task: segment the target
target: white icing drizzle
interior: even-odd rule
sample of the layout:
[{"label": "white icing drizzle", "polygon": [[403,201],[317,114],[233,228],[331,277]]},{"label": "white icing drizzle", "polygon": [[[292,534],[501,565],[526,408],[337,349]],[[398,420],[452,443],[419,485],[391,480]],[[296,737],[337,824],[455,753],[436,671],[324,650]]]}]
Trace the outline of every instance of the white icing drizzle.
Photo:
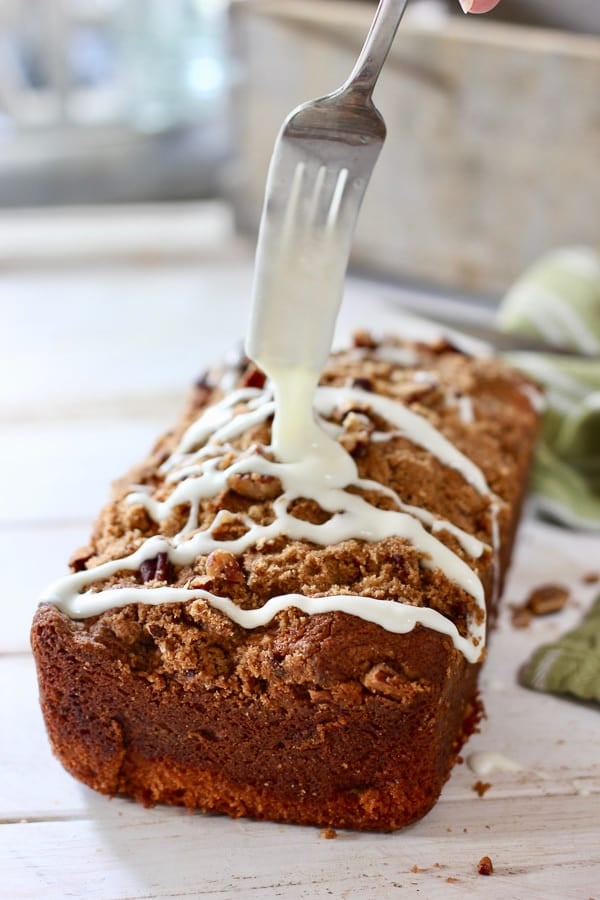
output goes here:
[{"label": "white icing drizzle", "polygon": [[448,407],[456,407],[458,411],[458,415],[461,422],[466,425],[472,425],[475,421],[475,412],[472,397],[449,389],[446,393],[446,403]]},{"label": "white icing drizzle", "polygon": [[[514,773],[526,773],[526,772],[543,781],[551,780],[551,775],[545,772],[526,768],[503,754],[496,751],[480,751],[469,754],[466,760],[468,766],[473,773],[481,777],[489,776],[495,772]],[[575,792],[581,796],[588,796],[591,792],[589,785],[578,779],[572,779],[571,783]]]},{"label": "white icing drizzle", "polygon": [[481,751],[470,754],[467,758],[467,764],[474,773],[480,776],[486,776],[496,771],[507,772],[512,772],[523,771],[523,767],[514,761],[500,753],[495,751]]},{"label": "white icing drizzle", "polygon": [[[355,485],[365,490],[376,491],[392,498],[400,511],[407,513],[429,526],[434,532],[444,530],[454,535],[463,549],[473,558],[480,558],[485,549],[491,550],[490,545],[484,543],[447,520],[439,519],[429,511],[423,508],[404,503],[392,489],[377,482],[365,479],[359,479]],[[378,433],[382,436],[389,437],[389,433]]]},{"label": "white icing drizzle", "polygon": [[436,374],[426,370],[419,369],[413,372],[412,379],[415,383],[436,386],[439,384],[439,380]]},{"label": "white icing drizzle", "polygon": [[[210,451],[214,445],[222,445],[242,434],[251,427],[264,421],[274,412],[274,405],[272,401],[269,409],[265,410],[263,392],[257,388],[245,388],[233,392],[217,403],[207,408],[199,419],[190,426],[183,436],[174,454],[166,460],[161,468],[161,472],[169,471],[183,459],[193,447],[204,444],[210,439],[208,448],[202,447],[200,452]],[[234,407],[247,401],[249,412],[236,415]],[[258,410],[252,401],[258,401]]]},{"label": "white icing drizzle", "polygon": [[497,497],[493,497],[489,509],[490,518],[491,538],[493,553],[492,560],[493,576],[492,599],[492,604],[495,605],[499,599],[500,583],[500,559],[501,539],[499,521],[500,503]]},{"label": "white icing drizzle", "polygon": [[400,347],[383,343],[378,346],[377,351],[377,357],[382,360],[399,366],[406,367],[417,365],[419,361],[419,357],[415,350],[407,347]]},{"label": "white icing drizzle", "polygon": [[468,425],[473,424],[475,420],[473,402],[471,397],[466,395],[462,395],[457,398],[457,402],[460,418],[463,423]]},{"label": "white icing drizzle", "polygon": [[392,399],[355,388],[325,388],[318,388],[315,398],[315,409],[323,416],[328,416],[340,405],[360,404],[363,408],[369,408],[396,428],[398,433],[429,452],[439,461],[459,472],[467,482],[481,494],[490,496],[491,492],[481,470],[463,454],[436,428],[425,418]]},{"label": "white icing drizzle", "polygon": [[453,622],[434,610],[390,601],[384,601],[357,595],[340,595],[309,597],[298,594],[287,594],[273,597],[258,609],[244,610],[227,598],[217,596],[201,589],[190,589],[183,591],[177,588],[161,587],[150,590],[139,587],[123,587],[82,595],[68,606],[51,596],[47,598],[75,618],[97,615],[109,608],[119,608],[135,603],[154,605],[176,603],[186,600],[206,600],[209,605],[225,614],[235,623],[248,630],[269,624],[276,614],[290,607],[297,608],[309,615],[340,611],[380,626],[390,632],[404,634],[412,631],[417,624],[449,636],[468,661],[474,663],[479,660],[481,645],[461,636]]},{"label": "white icing drizzle", "polygon": [[[282,370],[270,365],[273,389],[243,388],[208,408],[186,431],[172,455],[161,467],[166,482],[175,486],[162,502],[151,495],[149,487],[137,485],[127,499],[129,503],[141,505],[160,526],[178,506],[189,505],[189,517],[180,532],[170,539],[158,536],[149,538],[131,555],[66,577],[52,586],[42,599],[51,602],[73,618],[83,618],[132,603],[158,604],[203,599],[246,629],[267,624],[280,610],[293,606],[309,614],[339,610],[377,624],[395,633],[407,633],[419,624],[449,636],[470,663],[479,660],[485,640],[485,602],[482,584],[473,570],[433,534],[444,529],[454,536],[465,553],[475,559],[491,549],[473,536],[427,510],[404,503],[397,493],[381,483],[360,479],[355,462],[336,439],[342,429],[327,421],[334,411],[347,405],[373,411],[391,426],[388,432],[375,432],[370,438],[382,442],[400,434],[457,472],[481,494],[490,498],[493,544],[496,553],[498,539],[494,497],[480,469],[441,434],[427,419],[389,398],[356,388],[318,387],[315,393],[316,376],[313,370]],[[200,589],[124,586],[92,592],[85,589],[122,571],[137,571],[145,561],[165,552],[174,565],[186,565],[216,549],[238,554],[284,534],[290,539],[326,546],[353,539],[375,542],[395,536],[408,540],[420,554],[423,567],[437,568],[475,600],[476,612],[468,623],[468,637],[461,636],[453,622],[436,611],[401,602],[349,595],[308,597],[293,594],[270,598],[259,610],[242,610],[232,601]],[[237,516],[247,530],[232,540],[218,540],[213,534],[230,513],[222,510],[207,529],[197,527],[200,502],[227,490],[230,477],[253,473],[278,478],[283,491],[272,503],[274,521],[262,526],[248,516]],[[251,428],[268,421],[274,415],[270,447],[254,446],[243,452],[233,450],[231,442]],[[287,511],[291,501],[300,497],[314,500],[331,518],[317,525],[297,518]],[[346,488],[352,487],[367,491],[375,491],[394,500],[395,510],[379,509]]]}]

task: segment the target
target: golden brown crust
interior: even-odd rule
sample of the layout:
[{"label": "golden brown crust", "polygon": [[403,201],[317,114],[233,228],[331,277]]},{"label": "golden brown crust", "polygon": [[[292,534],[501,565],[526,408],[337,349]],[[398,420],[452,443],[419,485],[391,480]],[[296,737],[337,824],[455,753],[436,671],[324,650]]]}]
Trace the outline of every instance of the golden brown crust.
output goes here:
[{"label": "golden brown crust", "polygon": [[[401,636],[340,612],[308,616],[293,608],[278,614],[269,625],[247,632],[201,600],[155,607],[137,604],[73,622],[51,605],[39,608],[31,635],[39,674],[41,701],[53,749],[68,770],[92,787],[107,794],[126,794],[148,804],[160,802],[259,818],[342,827],[389,830],[412,822],[430,810],[476,717],[477,665],[469,665],[447,637],[422,627]],[[472,360],[443,347],[421,348],[419,365],[408,370],[355,351],[337,356],[324,373],[325,384],[347,384],[360,378],[362,388],[397,397],[426,416],[481,467],[491,486],[505,501],[500,511],[501,575],[507,569],[538,418],[522,390],[523,378],[495,361]],[[239,559],[218,550],[177,571],[160,559],[140,573],[119,573],[109,584],[152,582],[205,587],[251,609],[277,593],[350,593],[429,606],[452,618],[462,633],[474,608],[468,595],[437,571],[422,567],[413,546],[397,537],[375,544],[353,541],[325,548],[283,539],[244,552]],[[491,540],[488,500],[466,485],[462,477],[401,437],[379,444],[368,442],[374,417],[357,409],[336,411],[362,476],[392,486],[406,502],[423,506],[487,541]],[[89,546],[78,552],[73,568],[88,568],[130,552],[157,529],[144,510],[123,502],[132,483],[146,483],[161,497],[167,490],[157,471],[189,423],[219,392],[203,381],[177,430],[159,442],[150,458],[116,486],[112,503],[103,511]],[[278,485],[245,478],[201,510],[206,522],[224,507],[232,512],[231,529],[240,510],[265,522]],[[490,598],[493,574],[490,553],[472,561],[450,533],[436,535],[476,570]],[[462,421],[448,391],[472,397],[474,424]],[[298,501],[295,515],[315,520],[323,513],[312,502]],[[415,380],[414,369],[434,372],[435,383]],[[241,441],[265,438],[264,430]],[[240,375],[257,380],[255,368]]]},{"label": "golden brown crust", "polygon": [[126,794],[146,804],[161,802],[257,818],[387,831],[407,824],[425,814],[437,798],[463,739],[463,721],[471,715],[478,667],[467,664],[448,639],[421,627],[410,635],[393,635],[374,625],[340,613],[306,617],[290,629],[282,622],[260,640],[260,672],[250,681],[205,676],[197,669],[170,679],[159,686],[120,662],[111,646],[75,638],[70,622],[54,608],[46,605],[37,613],[32,640],[40,674],[41,698],[54,751],[73,775],[105,794]]}]

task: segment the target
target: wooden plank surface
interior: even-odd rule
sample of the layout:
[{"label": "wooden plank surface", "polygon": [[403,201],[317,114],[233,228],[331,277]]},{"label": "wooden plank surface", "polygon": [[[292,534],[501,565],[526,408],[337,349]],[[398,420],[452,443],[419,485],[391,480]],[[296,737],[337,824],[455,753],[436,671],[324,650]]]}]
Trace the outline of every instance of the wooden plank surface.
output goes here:
[{"label": "wooden plank surface", "polygon": [[[354,259],[374,271],[484,294],[504,292],[531,262],[551,248],[569,244],[597,244],[600,180],[595,175],[600,154],[600,132],[597,123],[600,70],[600,39],[589,35],[503,24],[480,16],[441,16],[426,24],[411,15],[411,3],[375,91],[375,100],[387,123],[388,135],[362,207],[353,247]],[[240,87],[237,113],[241,155],[235,203],[238,220],[245,229],[256,229],[262,206],[264,183],[274,139],[284,118],[297,104],[333,91],[348,77],[374,11],[370,2],[315,0],[241,0],[233,5],[239,47],[243,48],[246,79]]]},{"label": "wooden plank surface", "polygon": [[[584,574],[599,568],[597,539],[526,520],[505,600],[517,603],[540,581],[564,581],[573,591],[567,610],[517,631],[504,613],[491,645],[482,685],[488,717],[467,747],[436,808],[419,824],[394,835],[339,833],[336,840],[322,840],[317,829],[238,821],[165,809],[146,810],[128,802],[100,797],[74,781],[51,756],[38,706],[34,667],[28,648],[28,629],[36,598],[47,582],[62,574],[70,551],[83,541],[111,480],[144,453],[158,432],[176,416],[188,383],[203,366],[223,355],[244,333],[251,274],[251,259],[236,257],[227,263],[114,268],[110,263],[65,270],[9,271],[0,278],[0,301],[9,351],[3,355],[0,460],[0,568],[3,578],[0,639],[0,896],[8,898],[68,897],[115,898],[220,897],[405,897],[597,898],[600,881],[600,713],[599,708],[532,693],[516,685],[516,671],[534,647],[576,624],[596,588],[582,583]],[[365,323],[382,330],[401,327],[393,291],[352,281],[340,320],[340,335]],[[469,755],[479,750],[498,750],[522,768],[484,778],[493,785],[481,799],[472,788],[479,777],[468,767]],[[477,861],[487,853],[496,867],[491,879],[477,875]]]}]

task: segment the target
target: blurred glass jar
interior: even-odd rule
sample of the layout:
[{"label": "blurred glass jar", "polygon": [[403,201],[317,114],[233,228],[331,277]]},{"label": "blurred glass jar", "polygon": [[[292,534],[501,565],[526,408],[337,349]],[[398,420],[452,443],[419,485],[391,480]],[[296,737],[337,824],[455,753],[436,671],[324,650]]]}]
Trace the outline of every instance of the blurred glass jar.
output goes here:
[{"label": "blurred glass jar", "polygon": [[223,97],[227,81],[226,18],[226,0],[126,0],[118,5],[116,20],[118,35],[117,46],[122,66],[122,92],[128,120],[144,130],[161,130],[183,122],[196,120]]},{"label": "blurred glass jar", "polygon": [[188,196],[187,178],[191,197],[215,192],[214,179],[202,173],[229,152],[227,89],[229,80],[228,33],[228,0],[0,0],[0,204],[80,202]]},{"label": "blurred glass jar", "polygon": [[227,80],[227,0],[25,0],[0,0],[0,73],[1,77],[0,104],[4,116],[23,126],[51,124],[58,119],[71,122],[128,121],[156,131],[195,117],[224,93]]}]

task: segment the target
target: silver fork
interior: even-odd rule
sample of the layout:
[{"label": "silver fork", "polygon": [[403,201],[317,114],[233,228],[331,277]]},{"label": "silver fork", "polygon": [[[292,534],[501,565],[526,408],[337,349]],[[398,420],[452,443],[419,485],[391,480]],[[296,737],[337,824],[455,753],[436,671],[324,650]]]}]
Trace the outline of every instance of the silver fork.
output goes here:
[{"label": "silver fork", "polygon": [[347,81],[334,93],[301,105],[286,118],[275,145],[269,170],[257,248],[250,327],[246,343],[247,353],[269,373],[275,367],[321,370],[329,353],[353,236],[362,199],[386,135],[385,123],[372,102],[372,94],[408,0],[380,0],[360,55]]}]

